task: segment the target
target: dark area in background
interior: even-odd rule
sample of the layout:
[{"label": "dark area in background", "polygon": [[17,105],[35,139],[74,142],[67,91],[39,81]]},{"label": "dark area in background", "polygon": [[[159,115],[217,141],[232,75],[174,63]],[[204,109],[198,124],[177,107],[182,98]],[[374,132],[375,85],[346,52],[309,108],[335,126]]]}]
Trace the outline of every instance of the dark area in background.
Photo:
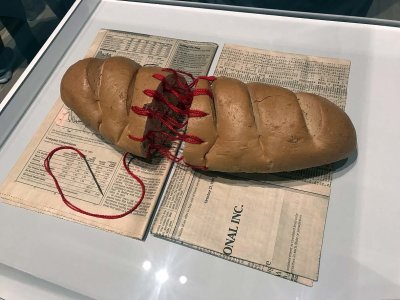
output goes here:
[{"label": "dark area in background", "polygon": [[366,16],[369,9],[372,3],[372,0],[188,0],[191,2],[196,2],[220,4],[240,6],[244,6],[262,8],[282,10],[296,11],[316,13],[331,14],[355,16]]},{"label": "dark area in background", "polygon": [[0,102],[29,63],[37,53],[63,17],[72,5],[75,0],[0,0],[0,84]]}]

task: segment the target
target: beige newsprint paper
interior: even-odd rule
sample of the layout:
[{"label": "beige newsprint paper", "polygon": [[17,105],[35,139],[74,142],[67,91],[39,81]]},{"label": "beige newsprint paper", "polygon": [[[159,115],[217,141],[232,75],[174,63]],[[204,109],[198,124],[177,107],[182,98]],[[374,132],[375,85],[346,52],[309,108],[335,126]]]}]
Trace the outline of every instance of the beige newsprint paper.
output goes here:
[{"label": "beige newsprint paper", "polygon": [[[98,214],[117,215],[129,210],[141,195],[141,188],[126,172],[122,164],[122,154],[84,126],[76,116],[59,99],[56,103],[25,151],[0,188],[0,196],[3,201],[18,206],[78,222],[138,239],[142,239],[145,235],[149,222],[172,163],[167,159],[150,162],[133,158],[130,164],[130,169],[143,180],[146,188],[146,194],[142,203],[136,211],[120,219],[106,220],[83,215],[70,209],[64,204],[55,188],[54,183],[43,167],[43,161],[49,151],[61,145],[69,145],[78,148],[86,155],[104,195],[101,194],[83,160],[79,158],[75,152],[69,151],[58,152],[51,161],[52,169],[60,183],[68,199],[77,206],[87,211]],[[130,57],[143,65],[151,64],[185,70],[197,75],[207,73],[217,49],[217,44],[186,41],[169,38],[116,31],[100,30],[87,56],[105,57],[118,55]]]},{"label": "beige newsprint paper", "polygon": [[[226,174],[207,172],[195,172],[185,167],[179,166],[174,168],[169,184],[152,227],[152,234],[269,273],[310,286],[318,279],[320,255],[331,184],[331,166],[316,168],[296,172],[273,174]],[[225,45],[215,71],[215,75],[233,77],[247,82],[256,81],[284,86],[294,91],[300,90],[320,94],[344,108],[346,99],[350,62],[345,60],[306,56],[253,49],[234,45]]]}]

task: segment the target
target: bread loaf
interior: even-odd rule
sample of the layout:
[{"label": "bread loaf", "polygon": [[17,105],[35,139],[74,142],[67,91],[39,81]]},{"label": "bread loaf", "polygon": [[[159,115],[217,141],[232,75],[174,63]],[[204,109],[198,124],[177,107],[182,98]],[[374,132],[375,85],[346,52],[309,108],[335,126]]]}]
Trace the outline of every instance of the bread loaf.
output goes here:
[{"label": "bread loaf", "polygon": [[[184,161],[189,165],[206,169],[227,172],[258,172],[263,173],[298,170],[330,163],[346,158],[356,149],[356,133],[352,123],[344,111],[326,99],[316,95],[307,93],[294,93],[281,87],[258,83],[244,83],[239,80],[223,77],[213,80],[198,78],[192,86],[188,85],[182,77],[173,72],[156,67],[142,67],[133,61],[123,57],[114,57],[103,60],[92,58],[81,60],[69,68],[62,79],[61,88],[61,96],[66,105],[72,109],[86,125],[99,133],[119,148],[138,156],[147,157],[173,136],[186,142],[183,154]],[[186,111],[187,121],[178,124],[186,125],[186,133],[179,133],[180,129],[173,119],[177,119]],[[185,95],[191,87],[192,92],[189,103],[179,107],[181,101],[189,98]],[[160,133],[155,141],[153,133]]]},{"label": "bread loaf", "polygon": [[104,60],[93,58],[84,59],[71,66],[64,75],[61,82],[61,97],[64,103],[92,130],[99,133],[118,148],[141,157],[146,157],[148,152],[148,141],[139,141],[129,138],[130,136],[143,137],[150,131],[161,130],[162,126],[159,120],[139,115],[133,112],[131,106],[145,107],[160,111],[165,109],[162,103],[156,102],[154,98],[143,93],[144,89],[155,90],[166,95],[171,103],[177,103],[176,97],[168,92],[164,92],[159,80],[152,77],[153,74],[163,74],[172,87],[177,79],[171,73],[164,71],[158,67],[143,67],[128,58],[120,57],[112,57]]}]

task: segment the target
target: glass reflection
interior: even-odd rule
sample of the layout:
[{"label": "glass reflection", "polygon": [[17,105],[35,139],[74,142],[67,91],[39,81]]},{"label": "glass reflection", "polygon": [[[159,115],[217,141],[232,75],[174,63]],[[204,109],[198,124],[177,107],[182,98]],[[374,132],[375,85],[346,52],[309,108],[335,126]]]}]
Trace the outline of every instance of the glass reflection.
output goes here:
[{"label": "glass reflection", "polygon": [[182,284],[186,284],[187,280],[188,280],[186,276],[183,275],[179,277],[179,282]]},{"label": "glass reflection", "polygon": [[169,277],[168,273],[166,269],[162,269],[157,272],[156,272],[155,277],[157,281],[157,282],[162,283],[166,282],[167,281]]},{"label": "glass reflection", "polygon": [[142,265],[143,269],[146,271],[150,270],[152,266],[151,262],[149,261],[144,261]]}]

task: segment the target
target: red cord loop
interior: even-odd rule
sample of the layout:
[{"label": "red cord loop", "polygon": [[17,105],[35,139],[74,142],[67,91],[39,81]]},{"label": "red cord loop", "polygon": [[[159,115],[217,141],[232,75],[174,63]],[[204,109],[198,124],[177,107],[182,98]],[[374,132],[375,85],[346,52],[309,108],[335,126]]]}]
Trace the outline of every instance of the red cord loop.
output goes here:
[{"label": "red cord loop", "polygon": [[212,81],[211,82],[216,80],[218,78],[214,76],[198,76],[197,79],[203,79],[208,81]]},{"label": "red cord loop", "polygon": [[213,98],[213,96],[212,92],[208,89],[205,89],[199,88],[194,90],[193,91],[193,96],[206,95],[207,95],[211,98]]},{"label": "red cord loop", "polygon": [[140,142],[144,142],[147,138],[147,136],[139,137],[134,136],[130,134],[129,133],[128,138],[129,138],[135,141]]},{"label": "red cord loop", "polygon": [[185,162],[185,165],[194,169],[201,170],[207,170],[209,169],[205,166],[197,166],[189,164]]},{"label": "red cord loop", "polygon": [[[216,76],[198,76],[196,79],[192,74],[183,71],[166,68],[161,70],[173,73],[175,80],[173,86],[168,82],[163,74],[153,74],[152,77],[161,81],[164,92],[171,94],[179,101],[176,105],[169,100],[165,95],[156,90],[145,89],[142,93],[164,104],[173,112],[183,117],[190,118],[200,118],[209,115],[203,111],[190,109],[194,96],[207,95],[213,99],[213,94],[209,89],[195,88],[199,80],[216,81]],[[178,140],[193,144],[200,144],[205,141],[196,136],[182,133],[181,129],[187,125],[187,120],[178,120],[167,113],[160,112],[144,107],[132,106],[131,109],[136,114],[159,120],[170,132],[164,131],[149,131],[144,137],[138,137],[131,135],[127,135],[131,140],[141,142],[148,141],[149,143],[147,155],[157,152],[176,163],[181,163],[183,160],[183,156],[179,157],[171,152],[169,148],[162,143],[166,140],[172,142]],[[142,202],[145,195],[145,187],[143,181],[129,169],[127,162],[127,152],[123,157],[123,164],[128,174],[137,181],[141,187],[142,193],[138,200],[131,209],[123,213],[114,215],[108,215],[92,213],[84,210],[71,203],[65,196],[59,183],[52,171],[50,165],[50,161],[54,154],[61,150],[71,150],[76,152],[81,158],[86,160],[85,155],[79,150],[71,146],[61,146],[50,151],[44,161],[44,167],[47,172],[52,178],[59,193],[64,203],[71,209],[77,212],[93,217],[107,219],[117,219],[128,215],[135,211]],[[207,166],[196,166],[186,163],[182,163],[194,169],[207,170]],[[183,79],[182,75],[185,75],[192,80],[189,84]]]},{"label": "red cord loop", "polygon": [[187,116],[190,118],[197,117],[204,117],[208,115],[209,114],[200,110],[188,110]]},{"label": "red cord loop", "polygon": [[165,76],[161,74],[157,73],[156,73],[152,75],[152,77],[161,81],[164,81],[165,80]]},{"label": "red cord loop", "polygon": [[48,154],[44,161],[44,167],[47,172],[52,178],[59,193],[63,201],[68,207],[77,212],[90,216],[98,218],[107,219],[116,219],[121,218],[130,214],[137,209],[143,200],[145,195],[145,187],[143,181],[136,175],[130,170],[126,160],[128,153],[125,153],[123,159],[123,163],[127,173],[137,181],[141,187],[142,193],[138,200],[131,209],[121,214],[111,215],[98,214],[89,212],[82,209],[78,207],[69,201],[64,194],[60,185],[57,179],[53,173],[50,167],[50,161],[55,153],[61,150],[72,150],[79,154],[81,158],[85,159],[85,155],[79,150],[71,146],[61,146],[54,149],[50,152]]}]

